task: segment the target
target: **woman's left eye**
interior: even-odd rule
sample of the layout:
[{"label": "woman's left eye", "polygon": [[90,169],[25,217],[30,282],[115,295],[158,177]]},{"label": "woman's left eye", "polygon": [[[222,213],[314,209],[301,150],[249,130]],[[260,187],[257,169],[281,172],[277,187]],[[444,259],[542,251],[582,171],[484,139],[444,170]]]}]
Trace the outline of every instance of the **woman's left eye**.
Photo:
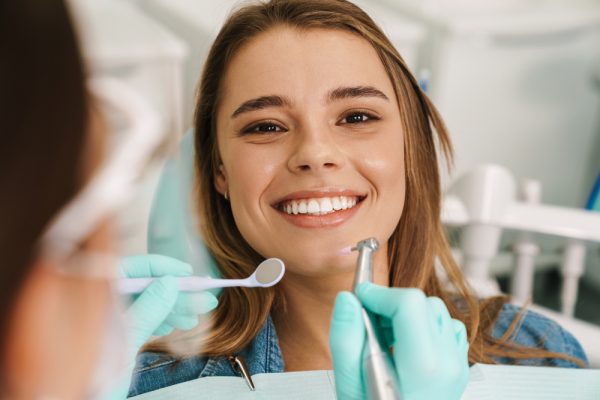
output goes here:
[{"label": "woman's left eye", "polygon": [[342,124],[356,124],[368,122],[380,119],[371,114],[363,112],[354,112],[345,116],[341,121]]}]

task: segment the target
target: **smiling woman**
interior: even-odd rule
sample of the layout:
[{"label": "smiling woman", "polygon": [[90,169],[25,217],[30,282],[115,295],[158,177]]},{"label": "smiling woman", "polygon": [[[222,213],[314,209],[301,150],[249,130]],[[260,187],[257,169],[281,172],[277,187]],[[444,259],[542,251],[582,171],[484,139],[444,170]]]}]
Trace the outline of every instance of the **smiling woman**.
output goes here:
[{"label": "smiling woman", "polygon": [[[276,257],[285,261],[287,274],[277,288],[256,290],[236,289],[224,292],[205,336],[196,332],[172,336],[169,340],[196,343],[199,353],[177,364],[165,361],[169,346],[163,341],[152,342],[139,360],[138,381],[130,394],[136,394],[197,377],[234,374],[225,356],[242,354],[248,359],[250,373],[335,369],[339,398],[364,398],[359,357],[365,339],[358,300],[344,292],[352,287],[356,257],[340,250],[370,236],[382,243],[374,258],[374,285],[359,292],[360,301],[373,312],[381,315],[400,381],[403,398],[459,398],[464,388],[469,363],[533,359],[555,365],[572,366],[576,356],[586,360],[575,340],[555,324],[527,317],[521,320],[528,329],[515,330],[517,310],[504,306],[504,297],[479,301],[470,293],[459,269],[451,256],[440,219],[441,196],[436,143],[449,162],[452,155],[449,137],[438,113],[418,85],[398,53],[368,15],[349,2],[340,0],[274,0],[242,7],[231,15],[212,46],[201,80],[195,117],[198,206],[203,236],[225,279],[247,276],[264,258]],[[433,267],[437,257],[451,281],[451,287],[442,287]],[[520,346],[535,344],[544,330],[562,339],[548,340],[545,349]]]},{"label": "smiling woman", "polygon": [[[349,32],[323,29],[301,31],[281,25],[263,33],[238,51],[229,64],[223,78],[222,100],[217,112],[217,139],[221,169],[215,180],[217,191],[229,194],[235,225],[249,245],[261,255],[274,254],[284,256],[289,271],[285,282],[291,282],[295,275],[331,276],[327,291],[331,301],[337,292],[351,286],[354,266],[352,257],[338,257],[335,250],[360,241],[366,233],[384,239],[389,238],[398,224],[404,200],[403,128],[395,97],[394,89],[373,47],[366,41]],[[378,273],[380,283],[387,284],[387,263],[382,259]],[[338,201],[341,209],[333,211],[333,203]],[[276,62],[264,63],[274,57]]]}]

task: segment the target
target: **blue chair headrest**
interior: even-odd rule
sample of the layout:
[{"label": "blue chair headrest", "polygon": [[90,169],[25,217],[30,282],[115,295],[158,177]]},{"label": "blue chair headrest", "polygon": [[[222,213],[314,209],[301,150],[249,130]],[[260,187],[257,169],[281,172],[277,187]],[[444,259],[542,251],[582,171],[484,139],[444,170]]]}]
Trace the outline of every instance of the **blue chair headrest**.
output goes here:
[{"label": "blue chair headrest", "polygon": [[219,272],[215,260],[208,251],[197,231],[197,219],[192,197],[194,153],[193,136],[193,130],[191,129],[183,136],[177,153],[168,159],[162,171],[152,203],[150,213],[147,240],[148,252],[170,256],[191,264],[196,275],[219,277]]}]

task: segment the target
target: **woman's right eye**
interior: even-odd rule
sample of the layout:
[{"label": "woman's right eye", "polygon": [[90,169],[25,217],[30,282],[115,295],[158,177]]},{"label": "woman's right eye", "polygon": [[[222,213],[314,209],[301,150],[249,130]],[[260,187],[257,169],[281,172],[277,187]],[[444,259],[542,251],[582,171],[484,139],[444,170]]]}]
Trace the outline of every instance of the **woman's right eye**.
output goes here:
[{"label": "woman's right eye", "polygon": [[262,122],[257,124],[256,124],[242,130],[246,134],[250,134],[257,133],[255,134],[268,133],[266,134],[282,132],[288,131],[277,124],[270,122]]}]

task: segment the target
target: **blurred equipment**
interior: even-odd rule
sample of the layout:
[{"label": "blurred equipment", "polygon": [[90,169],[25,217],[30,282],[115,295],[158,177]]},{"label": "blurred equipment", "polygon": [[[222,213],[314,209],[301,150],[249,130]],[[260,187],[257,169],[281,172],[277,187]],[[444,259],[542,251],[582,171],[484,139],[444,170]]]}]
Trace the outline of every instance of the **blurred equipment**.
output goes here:
[{"label": "blurred equipment", "polygon": [[598,113],[600,109],[597,87],[593,78],[600,63],[600,2],[593,0],[527,0],[517,1],[495,0],[482,1],[470,0],[377,0],[426,26],[428,35],[415,71],[426,70],[430,71],[429,92],[449,128],[456,150],[456,172],[460,174],[479,165],[490,162],[508,166],[518,176],[536,177],[543,185],[545,200],[553,204],[574,207],[582,207],[589,193],[590,174],[597,172],[596,158],[600,157],[596,136],[600,133]]}]

